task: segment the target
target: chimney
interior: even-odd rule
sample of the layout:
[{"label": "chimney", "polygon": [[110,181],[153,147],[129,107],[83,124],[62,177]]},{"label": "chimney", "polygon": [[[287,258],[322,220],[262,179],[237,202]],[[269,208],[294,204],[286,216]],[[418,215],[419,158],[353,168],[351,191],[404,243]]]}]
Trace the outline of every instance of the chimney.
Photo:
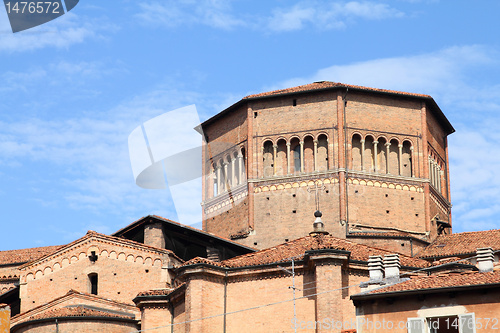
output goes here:
[{"label": "chimney", "polygon": [[476,252],[477,254],[477,259],[478,267],[480,272],[489,272],[493,270],[494,261],[494,257],[492,247],[487,247],[489,248],[478,248]]},{"label": "chimney", "polygon": [[144,244],[155,247],[160,248],[165,248],[165,239],[163,233],[162,223],[158,222],[155,223],[151,221],[150,223],[144,226]]},{"label": "chimney", "polygon": [[385,273],[385,278],[389,280],[394,280],[399,279],[400,272],[399,270],[401,266],[400,263],[399,255],[397,254],[392,254],[388,255],[385,255],[383,261]]},{"label": "chimney", "polygon": [[375,282],[382,281],[383,279],[383,261],[382,256],[378,255],[374,256],[370,256],[368,262],[368,266],[369,272],[370,282]]},{"label": "chimney", "polygon": [[321,218],[322,217],[322,213],[318,210],[314,213],[315,219],[315,220],[313,224],[313,232],[308,233],[312,236],[318,235],[321,234],[328,235],[329,233],[324,229],[324,225]]}]

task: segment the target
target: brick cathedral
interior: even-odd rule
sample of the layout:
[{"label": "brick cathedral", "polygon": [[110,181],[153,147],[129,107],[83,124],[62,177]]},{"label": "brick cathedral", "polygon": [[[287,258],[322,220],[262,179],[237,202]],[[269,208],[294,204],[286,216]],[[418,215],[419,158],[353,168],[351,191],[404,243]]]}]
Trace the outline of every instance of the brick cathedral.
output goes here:
[{"label": "brick cathedral", "polygon": [[[0,332],[27,333],[70,332],[298,332],[381,332],[362,325],[367,321],[400,320],[427,328],[436,323],[459,319],[460,327],[435,332],[471,332],[469,322],[475,318],[500,316],[500,265],[500,230],[452,234],[447,136],[455,131],[431,96],[322,81],[297,87],[247,96],[200,125],[197,130],[203,133],[203,231],[154,215],[143,217],[108,236],[90,231],[84,237],[63,245],[0,252]],[[394,332],[425,332],[418,329],[404,327]]]},{"label": "brick cathedral", "polygon": [[310,230],[309,220],[316,209],[315,194],[311,187],[320,187],[319,200],[325,226],[332,235],[368,245],[379,246],[409,254],[416,252],[443,233],[451,233],[451,206],[450,202],[447,136],[455,131],[433,99],[429,96],[355,86],[323,81],[293,88],[247,96],[202,124],[206,143],[204,173],[203,229],[247,245],[262,249],[307,235]]}]

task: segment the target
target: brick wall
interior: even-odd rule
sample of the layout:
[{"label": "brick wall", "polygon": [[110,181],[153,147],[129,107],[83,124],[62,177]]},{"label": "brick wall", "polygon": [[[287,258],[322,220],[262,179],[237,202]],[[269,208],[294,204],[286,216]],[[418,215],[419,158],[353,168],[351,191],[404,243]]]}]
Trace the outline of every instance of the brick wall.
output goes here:
[{"label": "brick wall", "polygon": [[[59,296],[65,295],[71,289],[87,293],[91,293],[89,274],[98,274],[98,296],[104,297],[125,303],[131,304],[134,297],[141,291],[166,287],[170,281],[169,275],[165,268],[170,260],[176,260],[161,252],[135,248],[98,240],[92,239],[44,260],[30,265],[22,269],[21,276],[20,296],[21,300],[21,312],[25,311],[48,302]],[[94,263],[88,258],[93,250],[97,255],[97,259]]]},{"label": "brick wall", "polygon": [[10,315],[11,315],[9,306],[5,304],[0,304],[0,333],[9,333],[10,329]]},{"label": "brick wall", "polygon": [[[347,103],[344,111],[342,99],[346,91],[318,91],[309,93],[251,100],[208,125],[207,130],[215,142],[223,140],[237,145],[246,139],[248,155],[246,164],[250,182],[248,203],[247,207],[239,206],[216,217],[211,216],[204,219],[206,230],[227,237],[240,230],[253,229],[248,237],[237,239],[241,243],[261,249],[306,235],[310,232],[315,208],[313,196],[305,190],[309,181],[336,180],[327,185],[330,195],[323,193],[321,208],[326,229],[334,235],[345,238],[345,228],[340,224],[345,210],[350,222],[361,224],[421,232],[431,232],[431,241],[436,235],[436,231],[431,229],[430,220],[439,210],[444,220],[448,220],[448,211],[433,202],[425,179],[428,147],[433,147],[446,164],[446,134],[425,101],[399,96],[391,96],[350,90],[346,97]],[[378,160],[380,170],[376,172],[358,172],[352,178],[352,138],[354,134],[381,141],[379,151],[385,151],[385,143],[391,143],[393,149],[389,159],[391,174],[386,174],[386,160]],[[286,175],[288,167],[283,157],[286,152],[285,142],[293,144],[304,140],[304,168],[307,173],[295,174],[292,166],[290,175]],[[312,140],[317,140],[320,135],[327,137],[328,173],[314,172]],[[405,142],[412,144],[411,163],[408,159],[410,153],[404,150],[400,165],[397,159],[398,146]],[[344,171],[347,166],[347,195],[344,190]],[[442,187],[445,201],[447,184],[445,180]],[[273,146],[277,146],[276,161],[270,160],[274,157]],[[405,176],[395,175],[401,166]],[[354,184],[354,177],[365,182]],[[347,130],[343,129],[344,113]],[[251,132],[246,136],[242,136],[245,131]],[[372,180],[371,187],[365,184]],[[373,186],[374,179],[379,182]],[[263,150],[266,141],[268,146]]]}]

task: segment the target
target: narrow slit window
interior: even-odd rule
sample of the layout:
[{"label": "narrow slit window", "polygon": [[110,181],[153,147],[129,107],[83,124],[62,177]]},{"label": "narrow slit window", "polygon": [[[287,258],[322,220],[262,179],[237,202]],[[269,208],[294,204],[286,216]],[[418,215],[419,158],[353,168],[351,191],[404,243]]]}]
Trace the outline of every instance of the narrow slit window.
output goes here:
[{"label": "narrow slit window", "polygon": [[90,292],[90,294],[97,295],[98,293],[98,275],[95,273],[91,274],[89,274]]}]

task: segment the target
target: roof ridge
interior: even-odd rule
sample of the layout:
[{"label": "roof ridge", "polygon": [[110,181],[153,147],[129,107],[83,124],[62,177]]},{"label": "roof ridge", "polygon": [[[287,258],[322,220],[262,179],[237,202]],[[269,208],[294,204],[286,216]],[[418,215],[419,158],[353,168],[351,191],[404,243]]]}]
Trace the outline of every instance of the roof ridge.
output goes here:
[{"label": "roof ridge", "polygon": [[91,230],[89,230],[85,235],[67,244],[60,247],[49,253],[38,258],[25,263],[19,268],[24,268],[41,261],[59,252],[66,250],[79,243],[89,239],[93,237],[98,237],[103,238],[110,241],[125,243],[136,246],[149,249],[166,253],[170,254],[174,256],[179,259],[172,250],[165,249],[156,247],[131,240],[125,238],[107,235]]}]

